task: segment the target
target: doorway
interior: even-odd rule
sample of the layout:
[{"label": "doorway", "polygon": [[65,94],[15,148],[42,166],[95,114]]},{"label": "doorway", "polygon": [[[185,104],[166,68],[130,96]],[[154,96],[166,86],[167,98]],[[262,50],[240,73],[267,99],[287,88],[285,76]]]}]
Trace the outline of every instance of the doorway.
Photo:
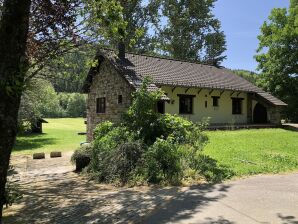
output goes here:
[{"label": "doorway", "polygon": [[165,113],[165,101],[158,101],[157,104],[157,112],[163,114]]},{"label": "doorway", "polygon": [[253,115],[253,119],[254,123],[258,124],[263,123],[268,123],[267,115],[267,111],[266,107],[265,107],[261,104],[259,103],[258,102],[254,108]]}]

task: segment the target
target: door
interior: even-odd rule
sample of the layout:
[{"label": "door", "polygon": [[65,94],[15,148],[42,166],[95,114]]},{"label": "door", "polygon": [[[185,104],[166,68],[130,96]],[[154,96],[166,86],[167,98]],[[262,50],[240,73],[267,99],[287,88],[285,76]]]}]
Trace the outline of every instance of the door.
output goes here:
[{"label": "door", "polygon": [[253,113],[253,117],[254,123],[260,124],[261,123],[268,123],[267,116],[267,111],[266,106],[265,108],[262,104],[258,103],[257,103],[254,109]]}]

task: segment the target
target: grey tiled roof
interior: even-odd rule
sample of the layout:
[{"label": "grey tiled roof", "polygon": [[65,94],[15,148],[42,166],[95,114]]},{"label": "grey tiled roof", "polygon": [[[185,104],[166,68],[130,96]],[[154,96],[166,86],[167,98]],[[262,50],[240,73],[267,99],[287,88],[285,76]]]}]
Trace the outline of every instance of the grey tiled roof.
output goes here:
[{"label": "grey tiled roof", "polygon": [[166,85],[173,86],[188,87],[205,88],[225,90],[240,91],[256,93],[270,102],[275,105],[286,105],[285,103],[259,88],[243,78],[224,68],[219,68],[212,66],[177,60],[127,53],[125,55],[125,59],[120,60],[113,51],[106,51],[102,52],[99,52],[99,55],[106,55],[105,57],[109,59],[130,84],[136,88],[140,85],[144,77],[148,76],[152,78],[154,84],[149,88],[154,90],[158,86]]}]

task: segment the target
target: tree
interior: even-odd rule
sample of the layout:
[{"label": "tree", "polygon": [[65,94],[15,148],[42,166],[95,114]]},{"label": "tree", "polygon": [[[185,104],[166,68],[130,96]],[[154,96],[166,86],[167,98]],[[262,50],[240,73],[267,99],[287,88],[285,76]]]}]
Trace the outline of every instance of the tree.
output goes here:
[{"label": "tree", "polygon": [[206,63],[218,66],[227,57],[222,55],[226,48],[225,34],[220,29],[220,23],[211,12],[211,8],[213,8],[215,0],[151,0],[149,7],[153,15],[159,12],[161,12],[160,18],[164,18],[161,20],[152,19],[157,29],[157,33],[160,42],[159,51],[177,59],[193,60],[194,61]]},{"label": "tree", "polygon": [[92,45],[84,45],[79,47],[72,50],[66,54],[58,58],[56,58],[50,61],[48,66],[45,67],[41,72],[42,76],[51,81],[54,87],[56,92],[66,92],[70,93],[77,92],[81,92],[84,81],[92,64],[91,64],[95,54],[95,47],[92,43]]},{"label": "tree", "polygon": [[297,99],[298,91],[298,20],[297,22],[298,14],[298,0],[291,0],[289,9],[283,8],[279,8],[273,9],[268,21],[264,22],[261,28],[261,33],[258,37],[259,41],[259,47],[257,51],[256,59],[259,64],[258,69],[262,72],[261,79],[264,88],[288,103],[288,107],[285,111],[285,115],[294,121],[298,121],[298,97]]},{"label": "tree", "polygon": [[11,152],[15,139],[17,131],[17,122],[18,112],[25,75],[28,68],[28,62],[25,55],[26,49],[26,44],[29,27],[30,6],[31,2],[30,0],[5,0],[2,9],[2,15],[0,23],[0,131],[0,210],[0,223],[2,223],[2,210],[5,203],[5,187],[7,179],[7,173]]},{"label": "tree", "polygon": [[48,59],[56,57],[66,51],[78,37],[75,34],[77,13],[75,9],[79,6],[79,1],[74,0],[70,1],[20,0],[1,0],[0,4],[1,13],[0,30],[0,129],[0,224],[2,219],[2,209],[5,202],[5,186],[7,178],[7,172],[12,148],[15,141],[17,130],[17,120],[21,97],[26,81],[35,76],[43,67]]},{"label": "tree", "polygon": [[133,52],[147,52],[153,50],[152,37],[148,34],[150,20],[147,7],[142,0],[113,0],[91,1],[85,0],[86,7],[85,10],[89,13],[86,13],[87,17],[85,19],[87,25],[90,29],[88,35],[92,36],[102,45],[116,48],[120,42],[124,42],[126,50]]},{"label": "tree", "polygon": [[250,82],[256,85],[259,85],[259,75],[257,73],[250,71],[241,69],[237,69],[232,71],[234,72],[234,73],[240,76]]}]

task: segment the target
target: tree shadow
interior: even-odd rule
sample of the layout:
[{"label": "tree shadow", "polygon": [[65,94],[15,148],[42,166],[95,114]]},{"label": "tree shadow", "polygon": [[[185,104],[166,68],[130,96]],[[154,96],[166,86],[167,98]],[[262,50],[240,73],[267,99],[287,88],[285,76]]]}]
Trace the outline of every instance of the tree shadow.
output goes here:
[{"label": "tree shadow", "polygon": [[24,135],[18,136],[19,138],[16,139],[16,141],[13,151],[17,151],[30,150],[34,149],[39,148],[46,145],[52,145],[56,143],[58,141],[54,138],[45,137],[48,135],[46,134],[28,134]]},{"label": "tree shadow", "polygon": [[225,217],[220,216],[216,219],[212,218],[207,218],[205,222],[203,223],[208,224],[233,224],[236,222],[233,222],[224,218]]},{"label": "tree shadow", "polygon": [[294,216],[288,215],[290,216],[285,216],[280,213],[277,213],[277,217],[282,221],[282,224],[298,224],[298,218],[297,218]]},{"label": "tree shadow", "polygon": [[[172,219],[177,220],[187,219],[210,203],[225,197],[224,192],[228,190],[230,186],[205,184],[188,188],[187,191],[180,192],[181,188],[177,187],[155,188],[113,188],[90,181],[72,172],[61,174],[53,174],[40,181],[32,179],[31,182],[23,183],[21,191],[25,195],[20,205],[15,205],[7,210],[10,215],[6,217],[7,223],[108,223],[163,223]],[[207,220],[211,223],[231,223],[221,217],[217,220]],[[147,222],[151,218],[157,222]],[[152,212],[154,216],[145,216]],[[160,213],[164,214],[162,217],[158,215]],[[157,215],[156,211],[160,211]],[[13,210],[14,214],[10,213]]]},{"label": "tree shadow", "polygon": [[[224,191],[225,192],[229,190],[230,186],[222,184],[220,185],[204,184],[202,185],[192,186],[186,191],[181,193],[164,206],[151,214],[141,223],[166,223],[174,221],[177,222],[185,220],[192,217],[192,215],[199,212],[210,203],[217,201],[225,197]],[[211,220],[207,220],[207,223],[217,223],[216,220],[209,219]],[[224,221],[223,217],[221,221]],[[225,223],[230,223],[229,221]],[[220,220],[219,218],[218,224]]]},{"label": "tree shadow", "polygon": [[215,183],[219,183],[223,181],[231,178],[235,176],[235,172],[233,170],[226,166],[219,164],[217,160],[214,159],[209,156],[205,155],[201,154],[203,155],[200,155],[197,168],[202,176],[209,182],[215,184]]}]

